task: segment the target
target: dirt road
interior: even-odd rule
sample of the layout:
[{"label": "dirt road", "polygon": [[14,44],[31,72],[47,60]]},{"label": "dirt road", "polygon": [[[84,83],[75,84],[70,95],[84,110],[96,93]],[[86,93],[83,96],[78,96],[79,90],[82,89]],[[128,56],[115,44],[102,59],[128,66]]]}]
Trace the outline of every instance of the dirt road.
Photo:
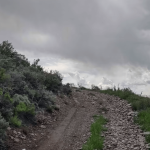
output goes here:
[{"label": "dirt road", "polygon": [[[21,149],[31,150],[81,150],[82,146],[87,140],[90,136],[90,125],[94,122],[93,117],[95,115],[102,115],[109,120],[106,126],[108,130],[102,134],[105,138],[104,145],[104,150],[146,150],[147,144],[146,146],[145,138],[142,131],[140,130],[139,126],[134,124],[133,118],[136,113],[132,111],[131,107],[126,101],[116,97],[95,92],[82,90],[74,89],[72,98],[68,98],[66,97],[57,99],[57,104],[60,105],[60,109],[57,113],[55,112],[51,115],[46,115],[44,118],[45,121],[42,124],[42,130],[40,125],[39,125],[31,130],[26,136],[26,138],[17,143],[13,141],[15,137],[9,140],[10,144],[12,142],[10,150],[23,150]],[[19,132],[15,128],[17,135],[22,134],[22,130],[20,128]],[[11,136],[15,135],[14,134],[14,130],[13,128]]]},{"label": "dirt road", "polygon": [[73,99],[75,103],[74,107],[72,107],[69,111],[67,115],[61,123],[52,131],[50,133],[48,136],[51,138],[47,139],[44,139],[44,141],[41,141],[41,146],[37,149],[40,150],[74,150],[81,149],[83,144],[84,143],[85,143],[87,139],[90,135],[90,126],[93,121],[93,116],[99,114],[100,102],[101,100],[93,94],[91,96],[90,92],[84,91],[86,92],[75,92],[73,96]]}]

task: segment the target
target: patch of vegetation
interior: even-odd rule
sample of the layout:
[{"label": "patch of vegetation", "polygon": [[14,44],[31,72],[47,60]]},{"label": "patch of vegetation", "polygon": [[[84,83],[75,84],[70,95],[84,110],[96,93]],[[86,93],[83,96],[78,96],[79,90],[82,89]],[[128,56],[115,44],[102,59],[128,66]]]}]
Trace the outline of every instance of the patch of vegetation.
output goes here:
[{"label": "patch of vegetation", "polygon": [[94,116],[95,121],[91,126],[91,135],[86,144],[84,145],[83,146],[82,150],[95,150],[93,149],[101,150],[103,149],[103,145],[104,139],[102,136],[100,136],[103,131],[106,131],[106,128],[104,128],[105,123],[106,125],[107,120],[102,116]]},{"label": "patch of vegetation", "polygon": [[116,96],[121,97],[119,98],[124,99],[128,101],[131,105],[133,110],[137,111],[144,110],[150,107],[150,98],[141,96],[136,94],[129,88],[119,89],[121,88],[116,89],[115,87],[112,89],[101,90],[100,92],[103,93]]},{"label": "patch of vegetation", "polygon": [[92,90],[90,89],[85,87],[81,84],[78,83],[78,88],[81,90]]},{"label": "patch of vegetation", "polygon": [[[132,90],[128,88],[122,89],[118,88],[117,90],[115,87],[112,89],[101,90],[100,92],[103,93],[116,96],[121,97],[119,98],[124,99],[128,101],[131,105],[133,110],[138,112],[138,114],[134,119],[135,123],[139,124],[140,125],[142,130],[150,132],[150,98],[148,97],[144,97],[140,95],[135,94]],[[150,135],[146,135],[146,139],[147,143],[150,143]]]},{"label": "patch of vegetation", "polygon": [[94,91],[100,91],[101,89],[97,86],[95,85],[91,85],[91,90]]},{"label": "patch of vegetation", "polygon": [[54,107],[52,106],[48,106],[46,109],[47,112],[52,113],[54,111]]},{"label": "patch of vegetation", "polygon": [[[150,131],[150,114],[149,116],[150,112],[150,108],[145,109],[147,110],[143,110],[139,112],[137,117],[135,118],[135,122],[139,124],[140,125],[142,130],[146,131]],[[146,140],[149,144],[150,142],[150,135],[146,135]]]},{"label": "patch of vegetation", "polygon": [[14,116],[10,118],[10,123],[15,126],[18,127],[20,127],[22,125],[22,121],[19,119],[18,119],[17,115]]},{"label": "patch of vegetation", "polygon": [[24,102],[20,102],[16,107],[15,110],[16,114],[20,113],[21,112],[29,113],[30,114],[35,115],[35,106],[33,104],[29,105],[25,104]]},{"label": "patch of vegetation", "polygon": [[6,121],[2,116],[0,112],[0,135],[1,139],[0,137],[0,143],[2,143],[2,141],[5,137],[6,136],[5,131],[6,129],[9,125],[8,121],[7,123]]},{"label": "patch of vegetation", "polygon": [[71,96],[72,94],[71,84],[67,83],[67,84],[62,86],[62,93],[66,94],[67,96]]},{"label": "patch of vegetation", "polygon": [[[48,72],[43,69],[39,64],[40,59],[34,60],[32,65],[25,56],[17,53],[14,49],[11,43],[7,41],[3,41],[0,45],[0,113],[2,118],[0,118],[0,123],[5,121],[9,123],[10,125],[14,125],[18,127],[22,125],[31,124],[35,123],[34,118],[36,112],[42,109],[44,110],[51,107],[55,104],[56,95],[59,93],[62,93],[66,95],[71,95],[71,88],[69,84],[63,85],[62,82],[62,75],[57,71],[52,71],[52,70]],[[0,135],[0,141],[2,140]]]}]

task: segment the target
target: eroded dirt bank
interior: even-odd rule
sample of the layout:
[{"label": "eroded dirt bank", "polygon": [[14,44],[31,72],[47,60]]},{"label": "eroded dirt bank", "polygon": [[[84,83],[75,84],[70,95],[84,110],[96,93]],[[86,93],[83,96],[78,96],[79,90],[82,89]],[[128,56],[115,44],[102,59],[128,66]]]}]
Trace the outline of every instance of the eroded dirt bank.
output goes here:
[{"label": "eroded dirt bank", "polygon": [[[11,146],[9,150],[23,150],[21,149],[31,150],[77,150],[81,149],[83,144],[86,142],[90,135],[90,127],[93,121],[93,116],[101,114],[109,120],[106,126],[109,130],[102,135],[105,136],[104,150],[146,150],[145,139],[141,131],[138,126],[133,123],[133,117],[136,113],[133,113],[129,104],[125,100],[121,100],[118,98],[111,96],[94,92],[81,90],[83,91],[73,89],[73,98],[68,98],[66,97],[57,99],[57,104],[60,105],[60,110],[55,112],[51,115],[45,114],[44,117],[41,113],[41,124],[35,127],[31,127],[29,131],[28,129],[26,136],[22,129],[12,129],[8,131],[9,137],[10,137],[9,141]],[[19,141],[14,142],[14,138],[18,138]],[[20,135],[26,138],[20,138]],[[16,134],[13,132],[16,131]]]}]

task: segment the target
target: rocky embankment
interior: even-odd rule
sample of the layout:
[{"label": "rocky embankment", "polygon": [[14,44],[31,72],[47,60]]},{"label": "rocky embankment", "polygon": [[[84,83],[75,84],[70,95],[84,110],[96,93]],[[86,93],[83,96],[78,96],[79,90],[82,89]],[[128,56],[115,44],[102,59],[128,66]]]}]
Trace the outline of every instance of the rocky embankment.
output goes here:
[{"label": "rocky embankment", "polygon": [[108,110],[106,114],[104,114],[104,118],[105,116],[109,121],[106,126],[108,130],[108,131],[104,133],[105,141],[104,146],[104,150],[145,150],[149,148],[148,144],[146,144],[144,134],[146,134],[147,133],[143,133],[139,126],[134,123],[134,116],[138,115],[137,114],[137,112],[133,112],[131,108],[131,105],[127,103],[127,101],[121,99],[114,96],[111,96],[102,94],[103,102],[105,106],[106,109]]}]

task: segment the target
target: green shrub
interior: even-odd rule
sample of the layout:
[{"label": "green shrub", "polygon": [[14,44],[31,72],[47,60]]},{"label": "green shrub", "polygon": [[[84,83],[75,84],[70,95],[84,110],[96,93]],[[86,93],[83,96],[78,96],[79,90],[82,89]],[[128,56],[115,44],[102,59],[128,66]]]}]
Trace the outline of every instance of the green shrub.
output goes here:
[{"label": "green shrub", "polygon": [[46,73],[45,71],[45,79],[44,84],[46,87],[46,89],[55,93],[56,93],[61,89],[62,83],[62,75],[57,71],[50,71],[50,73]]},{"label": "green shrub", "polygon": [[1,45],[0,43],[0,52],[2,55],[6,55],[7,57],[11,57],[12,56],[13,50],[14,49],[12,45],[12,44],[7,41],[3,41]]},{"label": "green shrub", "polygon": [[24,103],[25,102],[21,102],[16,106],[15,110],[18,114],[20,112],[24,112],[34,115],[35,113],[35,108],[33,104],[29,104],[31,105],[28,104],[28,105]]},{"label": "green shrub", "polygon": [[92,85],[91,84],[91,89],[94,91],[100,91],[100,88],[98,86]]},{"label": "green shrub", "polygon": [[71,86],[68,82],[66,85],[62,85],[62,92],[68,96],[71,96],[72,95],[72,91]]},{"label": "green shrub", "polygon": [[7,122],[9,119],[13,114],[13,100],[10,96],[8,92],[7,91],[4,95],[4,93],[1,89],[0,102],[0,111],[2,115],[5,119]]},{"label": "green shrub", "polygon": [[7,123],[6,120],[1,116],[1,112],[0,115],[0,140],[2,137],[2,140],[5,136],[5,131],[6,129],[9,125],[8,121]]},{"label": "green shrub", "polygon": [[6,70],[4,68],[0,68],[0,83],[4,83],[6,80],[10,79],[10,75],[8,74],[6,74]]},{"label": "green shrub", "polygon": [[3,91],[1,87],[0,89],[0,96],[4,95],[3,94]]},{"label": "green shrub", "polygon": [[13,97],[13,101],[17,103],[18,104],[21,102],[23,102],[28,105],[29,103],[30,105],[30,102],[27,96],[25,95],[15,94]]},{"label": "green shrub", "polygon": [[47,112],[52,113],[54,109],[53,106],[48,106],[46,109]]},{"label": "green shrub", "polygon": [[19,119],[18,118],[16,114],[14,117],[11,117],[10,122],[11,124],[17,127],[20,127],[22,123],[23,122]]},{"label": "green shrub", "polygon": [[7,91],[4,95],[4,98],[8,100],[12,103],[13,103],[13,98],[11,98],[9,93]]},{"label": "green shrub", "polygon": [[25,73],[23,73],[25,77],[25,81],[28,83],[30,83],[30,85],[31,85],[33,89],[37,89],[39,84],[38,78],[37,77],[37,73],[29,70],[25,71],[23,72]]},{"label": "green shrub", "polygon": [[91,90],[87,88],[82,85],[83,84],[78,83],[78,86],[80,90]]},{"label": "green shrub", "polygon": [[139,115],[135,118],[135,122],[142,126],[142,129],[145,131],[150,131],[150,114],[149,116],[150,112],[150,108],[148,108],[148,109],[140,111],[138,114]]},{"label": "green shrub", "polygon": [[39,99],[38,103],[37,101],[39,107],[47,108],[47,106],[49,106],[54,105],[55,99],[56,101],[56,96],[50,91],[45,90],[41,90],[41,92],[40,90],[38,94],[38,91],[35,96],[35,99]]}]

